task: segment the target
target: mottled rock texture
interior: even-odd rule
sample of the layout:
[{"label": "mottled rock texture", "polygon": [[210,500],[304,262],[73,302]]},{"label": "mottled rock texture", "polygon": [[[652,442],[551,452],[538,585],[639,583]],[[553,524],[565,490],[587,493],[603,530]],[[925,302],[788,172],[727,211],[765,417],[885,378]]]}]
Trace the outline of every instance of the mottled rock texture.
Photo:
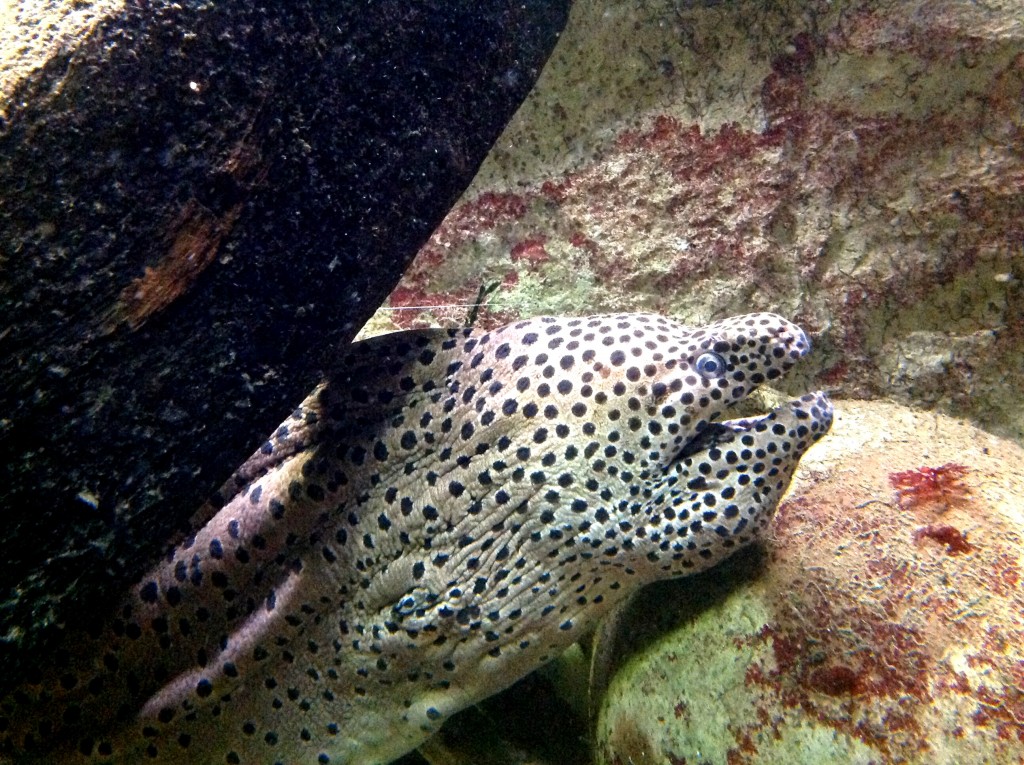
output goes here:
[{"label": "mottled rock texture", "polygon": [[566,2],[303,2],[265,5],[243,2],[13,3],[0,10],[0,241],[0,498],[4,566],[0,581],[0,668],[4,683],[15,680],[20,662],[39,663],[46,625],[106,611],[104,605],[158,556],[199,505],[311,388],[334,354],[390,290],[406,263],[469,182],[485,153],[531,85],[566,18]]},{"label": "mottled rock texture", "polygon": [[[581,0],[543,78],[493,150],[470,191],[427,244],[391,298],[391,307],[472,302],[481,284],[500,284],[481,320],[498,324],[511,316],[547,312],[654,309],[697,323],[746,310],[778,310],[816,335],[815,382],[856,398],[885,396],[971,418],[989,430],[1020,440],[1024,437],[1024,98],[1024,16],[1019,2],[659,2],[628,4]],[[400,325],[461,318],[466,309],[387,312]]]},{"label": "mottled rock texture", "polygon": [[600,704],[595,743],[599,763],[664,762],[792,763],[796,765],[1016,763],[1024,756],[1024,600],[1021,589],[1024,515],[1022,511],[1024,453],[1019,446],[948,417],[878,402],[848,402],[839,406],[833,432],[804,458],[788,498],[781,505],[767,550],[691,581],[656,585],[641,594],[615,634],[621,667]]}]

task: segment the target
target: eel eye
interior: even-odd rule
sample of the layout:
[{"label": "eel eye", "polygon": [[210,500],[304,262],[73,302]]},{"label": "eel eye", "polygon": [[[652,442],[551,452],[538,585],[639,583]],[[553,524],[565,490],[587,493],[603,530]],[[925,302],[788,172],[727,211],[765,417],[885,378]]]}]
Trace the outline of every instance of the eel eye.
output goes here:
[{"label": "eel eye", "polygon": [[699,374],[706,379],[722,376],[726,371],[727,367],[725,359],[717,353],[711,352],[704,352],[696,360],[694,367]]}]

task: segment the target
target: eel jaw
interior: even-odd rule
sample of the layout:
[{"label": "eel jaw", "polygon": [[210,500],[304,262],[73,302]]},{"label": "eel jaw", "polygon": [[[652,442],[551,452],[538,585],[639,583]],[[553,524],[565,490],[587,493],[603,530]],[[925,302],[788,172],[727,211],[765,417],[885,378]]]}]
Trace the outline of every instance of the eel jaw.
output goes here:
[{"label": "eel jaw", "polygon": [[716,447],[732,442],[744,434],[751,433],[760,446],[762,441],[771,441],[773,434],[765,438],[775,424],[784,426],[787,432],[774,440],[792,444],[785,449],[793,463],[797,462],[806,450],[829,431],[833,420],[833,405],[824,391],[817,391],[790,400],[762,415],[708,423],[706,427],[684,444],[676,458],[680,460],[706,452]]}]

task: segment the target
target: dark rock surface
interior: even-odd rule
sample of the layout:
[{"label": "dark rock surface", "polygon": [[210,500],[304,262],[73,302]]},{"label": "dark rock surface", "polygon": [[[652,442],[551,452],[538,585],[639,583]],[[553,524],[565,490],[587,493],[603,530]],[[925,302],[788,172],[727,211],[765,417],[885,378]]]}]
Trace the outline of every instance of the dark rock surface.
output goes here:
[{"label": "dark rock surface", "polygon": [[308,0],[268,6],[239,2],[133,2],[20,81],[0,112],[0,497],[4,565],[0,574],[0,667],[6,684],[16,681],[26,663],[41,661],[53,626],[100,613],[182,530],[202,502],[287,414],[396,282],[406,264],[469,182],[490,146],[531,85],[565,21],[568,2],[337,2]]}]

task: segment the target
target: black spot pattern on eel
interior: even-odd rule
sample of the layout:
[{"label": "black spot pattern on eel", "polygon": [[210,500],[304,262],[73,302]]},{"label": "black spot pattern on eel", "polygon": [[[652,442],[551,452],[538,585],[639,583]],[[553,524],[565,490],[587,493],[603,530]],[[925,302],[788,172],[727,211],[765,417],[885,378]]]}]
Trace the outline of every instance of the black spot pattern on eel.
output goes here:
[{"label": "black spot pattern on eel", "polygon": [[830,428],[833,408],[822,393],[807,394],[760,417],[722,421],[722,414],[761,383],[779,377],[810,350],[805,333],[780,316],[753,313],[694,329],[657,315],[625,314],[574,318],[539,317],[493,330],[416,330],[357,343],[342,353],[335,373],[311,394],[239,470],[200,515],[199,529],[138,583],[97,633],[71,636],[60,660],[0,702],[0,755],[5,761],[83,763],[383,763],[413,748],[463,707],[494,693],[555,656],[643,583],[704,570],[763,533],[803,453]]}]

